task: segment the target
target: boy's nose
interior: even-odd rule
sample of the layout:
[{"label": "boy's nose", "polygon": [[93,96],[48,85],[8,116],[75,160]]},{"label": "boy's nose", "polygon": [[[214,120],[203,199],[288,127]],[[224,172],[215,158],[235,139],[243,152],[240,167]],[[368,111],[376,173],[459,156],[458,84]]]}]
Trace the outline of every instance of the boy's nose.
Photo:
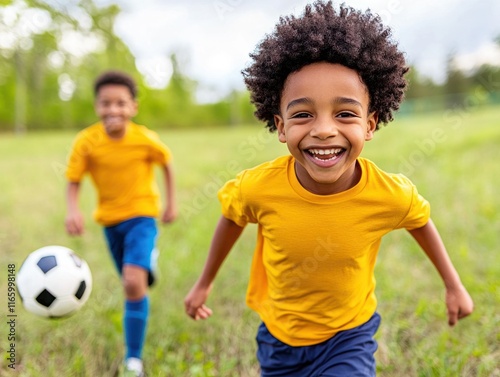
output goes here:
[{"label": "boy's nose", "polygon": [[109,112],[112,113],[118,113],[120,108],[118,107],[120,106],[114,105],[110,105],[109,108]]},{"label": "boy's nose", "polygon": [[332,119],[318,119],[313,126],[310,132],[311,136],[321,139],[325,139],[336,136],[338,133],[338,129],[335,123]]}]

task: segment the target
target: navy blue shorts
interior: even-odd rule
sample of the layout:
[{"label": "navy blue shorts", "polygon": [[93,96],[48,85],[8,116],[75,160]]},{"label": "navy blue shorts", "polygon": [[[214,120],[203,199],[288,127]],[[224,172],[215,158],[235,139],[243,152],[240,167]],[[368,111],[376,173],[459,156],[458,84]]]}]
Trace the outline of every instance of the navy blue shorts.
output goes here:
[{"label": "navy blue shorts", "polygon": [[371,377],[376,375],[376,366],[374,354],[378,347],[377,343],[373,338],[379,327],[381,319],[379,314],[375,313],[368,322],[358,327],[340,332],[330,339],[317,345],[298,347],[292,347],[280,341],[270,334],[266,326],[262,323],[259,328],[257,336],[258,351],[257,355],[261,368],[262,377],[345,377]]},{"label": "navy blue shorts", "polygon": [[156,268],[156,262],[158,255],[158,251],[155,246],[158,232],[155,218],[149,217],[137,217],[125,221],[115,225],[103,228],[107,240],[109,249],[111,253],[118,272],[122,274],[123,265],[132,265],[141,267],[149,272],[148,283],[151,286],[154,282],[154,272]]}]

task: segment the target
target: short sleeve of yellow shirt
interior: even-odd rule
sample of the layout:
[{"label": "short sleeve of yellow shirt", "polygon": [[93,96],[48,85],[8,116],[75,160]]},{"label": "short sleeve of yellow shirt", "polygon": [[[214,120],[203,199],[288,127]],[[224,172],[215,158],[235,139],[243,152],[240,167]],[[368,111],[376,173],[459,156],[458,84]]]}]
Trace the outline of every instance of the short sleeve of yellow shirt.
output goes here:
[{"label": "short sleeve of yellow shirt", "polygon": [[258,223],[257,239],[247,293],[247,304],[258,313],[272,334],[283,342],[292,346],[303,346],[321,343],[337,333],[360,325],[368,321],[376,309],[374,268],[382,237],[390,231],[400,228],[412,229],[424,226],[428,221],[430,214],[429,203],[419,195],[416,188],[409,179],[401,175],[385,173],[368,160],[359,158],[358,163],[362,171],[361,180],[352,188],[336,195],[315,195],[304,189],[296,179],[293,156],[285,156],[240,173],[235,179],[228,182],[219,192],[223,216],[242,226],[251,223]]},{"label": "short sleeve of yellow shirt", "polygon": [[224,187],[224,189],[219,192],[219,199],[222,205],[223,216],[230,219],[243,228],[248,223],[255,223],[256,219],[249,212],[250,208],[243,206],[243,202],[241,196],[241,186],[246,170],[237,176],[236,179],[228,181]]}]

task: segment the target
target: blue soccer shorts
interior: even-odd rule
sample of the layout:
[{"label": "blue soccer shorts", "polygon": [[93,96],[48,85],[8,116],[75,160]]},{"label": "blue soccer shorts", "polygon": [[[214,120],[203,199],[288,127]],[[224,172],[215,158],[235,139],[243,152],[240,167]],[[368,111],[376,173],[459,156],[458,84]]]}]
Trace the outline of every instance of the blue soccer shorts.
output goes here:
[{"label": "blue soccer shorts", "polygon": [[257,357],[261,365],[261,377],[372,377],[376,375],[376,366],[374,354],[377,349],[377,343],[373,338],[379,327],[381,319],[378,313],[375,313],[368,322],[355,328],[339,332],[334,337],[317,345],[298,347],[292,347],[278,340],[271,334],[263,323],[260,325],[256,339],[258,346]]},{"label": "blue soccer shorts", "polygon": [[116,267],[121,276],[123,266],[127,264],[141,267],[148,271],[148,285],[153,285],[155,278],[154,273],[156,269],[156,265],[158,254],[156,247],[156,241],[158,232],[155,218],[149,217],[136,217],[122,222],[118,224],[104,228],[106,239]]}]

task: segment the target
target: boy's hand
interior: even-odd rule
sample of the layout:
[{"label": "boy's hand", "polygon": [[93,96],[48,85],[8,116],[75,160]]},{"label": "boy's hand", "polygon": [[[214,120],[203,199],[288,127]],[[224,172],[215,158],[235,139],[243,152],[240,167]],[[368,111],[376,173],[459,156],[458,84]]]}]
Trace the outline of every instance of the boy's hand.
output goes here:
[{"label": "boy's hand", "polygon": [[84,228],[84,221],[81,212],[77,211],[73,211],[69,213],[68,214],[65,220],[65,222],[66,231],[67,231],[69,235],[74,236],[78,236],[82,234],[83,234]]},{"label": "boy's hand", "polygon": [[473,303],[472,299],[467,291],[463,285],[446,289],[446,303],[448,314],[448,324],[453,327],[459,320],[471,314],[473,310]]},{"label": "boy's hand", "polygon": [[170,223],[174,221],[176,219],[178,214],[176,208],[172,206],[170,206],[166,208],[161,217],[162,224],[163,223]]},{"label": "boy's hand", "polygon": [[196,284],[191,290],[186,297],[184,301],[186,313],[195,320],[206,319],[212,315],[212,310],[205,305],[208,295],[211,289],[211,285],[208,289],[199,288]]}]

